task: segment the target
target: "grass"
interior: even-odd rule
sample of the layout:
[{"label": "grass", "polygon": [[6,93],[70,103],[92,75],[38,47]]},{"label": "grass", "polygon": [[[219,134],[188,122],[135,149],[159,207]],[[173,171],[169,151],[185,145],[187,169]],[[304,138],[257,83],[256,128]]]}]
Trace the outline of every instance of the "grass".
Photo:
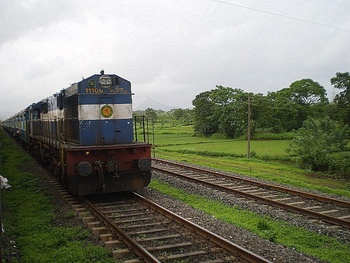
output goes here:
[{"label": "grass", "polygon": [[299,251],[318,258],[328,262],[338,263],[345,262],[350,258],[350,243],[344,244],[335,238],[317,234],[302,228],[298,228],[280,220],[273,219],[267,216],[261,216],[249,211],[225,205],[220,202],[211,200],[202,196],[188,193],[183,190],[174,188],[169,185],[164,183],[159,180],[153,180],[149,187],[170,196],[178,199],[196,209],[201,210],[225,222],[248,230],[269,241],[293,248]]},{"label": "grass", "polygon": [[[12,188],[1,190],[3,213],[3,221],[5,232],[2,237],[3,257],[6,262],[53,262],[57,263],[80,262],[114,262],[110,256],[109,251],[95,245],[91,241],[91,234],[87,231],[80,227],[71,227],[63,225],[57,225],[56,221],[55,207],[51,198],[43,187],[43,178],[39,177],[36,173],[30,171],[30,167],[37,165],[32,157],[22,151],[16,146],[12,142],[1,129],[0,134],[0,174],[8,179]],[[11,240],[15,240],[19,255],[16,257],[11,256],[13,249],[9,244]],[[71,218],[71,214],[67,213],[64,217]]]},{"label": "grass", "polygon": [[[165,134],[161,129],[157,130],[155,142],[156,146],[154,154],[156,157],[192,163],[221,170],[237,173],[259,178],[278,183],[316,190],[327,193],[343,196],[350,197],[350,182],[337,179],[325,174],[317,174],[297,167],[292,157],[285,154],[293,134],[288,134],[273,136],[267,134],[254,136],[257,140],[251,142],[251,151],[253,158],[249,159],[245,158],[247,151],[247,142],[243,140],[229,140],[225,139],[193,137],[188,127],[181,133],[181,128],[177,127],[174,133],[168,128]],[[290,247],[328,262],[347,262],[350,257],[350,244],[341,242],[335,238],[316,234],[305,229],[296,227],[282,221],[259,215],[249,211],[242,210],[236,207],[229,207],[217,201],[211,200],[205,197],[192,194],[172,187],[157,180],[153,180],[149,187],[178,199],[195,208],[203,211],[223,221],[246,229],[270,241]]]},{"label": "grass", "polygon": [[[246,157],[247,153],[247,142],[240,140],[217,139],[198,137],[193,137],[189,127],[192,126],[186,126],[181,134],[181,127],[177,127],[172,135],[170,127],[166,128],[166,133],[160,128],[156,130],[155,139],[155,149],[153,153],[155,157],[187,162],[214,168],[230,172],[242,174],[259,178],[273,182],[314,190],[336,195],[350,197],[350,182],[345,180],[335,178],[330,175],[318,174],[311,171],[302,169],[297,166],[292,157],[287,155],[286,150],[289,146],[290,139],[293,134],[279,135],[277,140],[276,136],[266,135],[256,135],[260,140],[251,141],[251,148],[252,158],[248,160]],[[288,140],[280,140],[283,138],[288,138]]]},{"label": "grass", "polygon": [[185,126],[169,126],[167,125],[162,127],[160,124],[159,126],[155,127],[157,134],[186,134],[190,135],[193,134],[193,126],[189,125]]},{"label": "grass", "polygon": [[[202,156],[204,152],[209,152],[213,155],[217,154],[218,155],[238,157],[243,157],[247,156],[247,141],[221,140],[217,140],[205,142],[194,142],[193,137],[191,143],[181,144],[167,145],[166,150],[175,152],[186,151],[196,153]],[[269,158],[287,156],[286,150],[291,142],[288,140],[281,140],[265,141],[259,140],[261,141],[251,141],[251,152],[255,152],[255,157],[262,156],[269,156]],[[185,141],[182,137],[181,142],[183,143]],[[206,155],[210,155],[209,153]]]}]

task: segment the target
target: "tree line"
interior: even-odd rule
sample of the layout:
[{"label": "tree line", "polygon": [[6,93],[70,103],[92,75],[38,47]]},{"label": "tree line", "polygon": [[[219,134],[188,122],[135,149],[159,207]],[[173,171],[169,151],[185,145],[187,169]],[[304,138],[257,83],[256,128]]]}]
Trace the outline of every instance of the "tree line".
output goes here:
[{"label": "tree line", "polygon": [[196,96],[192,102],[194,109],[174,109],[169,112],[157,111],[148,108],[145,113],[156,122],[163,124],[171,122],[175,125],[179,124],[192,125],[196,134],[202,136],[224,136],[228,138],[237,138],[247,134],[248,116],[248,106],[250,110],[250,128],[252,136],[257,131],[265,131],[276,133],[295,131],[295,136],[288,150],[292,155],[297,156],[302,165],[315,171],[335,172],[350,177],[350,151],[348,142],[350,121],[350,77],[349,72],[342,73],[338,72],[329,82],[339,91],[332,102],[328,100],[325,88],[311,79],[303,79],[295,81],[288,87],[275,92],[270,92],[266,95],[250,93],[238,88],[224,87],[219,85],[214,89],[202,92]]},{"label": "tree line", "polygon": [[236,138],[245,134],[247,129],[248,107],[248,97],[250,97],[250,102],[252,126],[253,133],[256,129],[262,129],[276,133],[286,132],[300,129],[305,121],[308,117],[317,118],[322,118],[327,116],[332,119],[343,124],[350,125],[350,77],[349,72],[341,73],[337,72],[335,77],[330,79],[331,84],[340,91],[335,97],[333,101],[329,102],[325,88],[311,79],[304,79],[295,81],[288,87],[275,92],[268,92],[267,95],[250,93],[238,88],[224,87],[219,85],[214,89],[198,94],[192,102],[194,109],[173,109],[167,112],[150,108],[135,114],[144,114],[150,118],[152,122],[164,125],[170,123],[173,125],[194,125],[194,130],[198,135],[209,136],[219,133],[229,138]]},{"label": "tree line", "polygon": [[251,109],[252,131],[254,132],[257,128],[268,130],[274,133],[286,132],[300,129],[305,121],[308,117],[317,118],[328,116],[333,120],[339,121],[344,124],[350,124],[350,79],[349,72],[344,73],[336,73],[336,76],[331,79],[331,84],[341,92],[335,96],[332,102],[328,100],[325,88],[318,83],[310,79],[304,79],[293,82],[288,88],[284,88],[276,92],[270,92],[265,96],[260,93],[256,94],[246,92],[241,89],[219,86],[212,90],[203,92],[197,95],[193,101],[194,109],[194,128],[196,132],[205,136],[210,136],[216,133],[223,134],[230,138],[236,138],[241,136],[246,133],[248,116],[248,97],[250,97]]}]

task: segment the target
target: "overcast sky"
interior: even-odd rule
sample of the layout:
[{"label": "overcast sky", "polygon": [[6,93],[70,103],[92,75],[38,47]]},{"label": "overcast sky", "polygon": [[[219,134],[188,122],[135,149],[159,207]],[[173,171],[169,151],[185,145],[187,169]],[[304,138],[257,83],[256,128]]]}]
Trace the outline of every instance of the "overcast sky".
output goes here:
[{"label": "overcast sky", "polygon": [[103,69],[108,73],[114,73],[132,82],[134,108],[149,98],[166,105],[183,108],[192,107],[192,101],[198,93],[214,89],[216,84],[262,94],[287,87],[296,80],[311,78],[326,88],[328,96],[332,99],[337,92],[330,84],[330,79],[338,72],[350,72],[350,0],[142,0],[0,0],[0,69],[1,75],[0,95],[0,116],[4,118],[25,108],[29,105],[53,94],[70,85]]}]

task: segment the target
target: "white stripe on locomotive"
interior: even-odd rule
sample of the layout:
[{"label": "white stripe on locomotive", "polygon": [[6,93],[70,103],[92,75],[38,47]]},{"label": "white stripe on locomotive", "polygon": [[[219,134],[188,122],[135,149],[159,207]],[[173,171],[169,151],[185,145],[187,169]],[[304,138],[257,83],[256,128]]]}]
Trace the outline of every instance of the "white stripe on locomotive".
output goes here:
[{"label": "white stripe on locomotive", "polygon": [[111,117],[107,118],[103,117],[100,112],[102,107],[100,104],[84,104],[78,106],[79,113],[79,120],[90,120],[111,119],[131,119],[132,117],[132,104],[107,104],[113,108],[113,113]]}]

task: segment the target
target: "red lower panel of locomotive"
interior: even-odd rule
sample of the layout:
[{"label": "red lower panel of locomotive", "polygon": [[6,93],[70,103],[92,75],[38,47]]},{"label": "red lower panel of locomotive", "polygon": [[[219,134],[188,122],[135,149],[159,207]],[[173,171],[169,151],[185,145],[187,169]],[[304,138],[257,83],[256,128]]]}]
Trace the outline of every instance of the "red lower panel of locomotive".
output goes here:
[{"label": "red lower panel of locomotive", "polygon": [[144,188],[150,183],[151,177],[151,146],[148,144],[137,144],[126,147],[110,147],[90,148],[65,148],[64,180],[68,188],[73,194],[84,195],[138,190]]}]

